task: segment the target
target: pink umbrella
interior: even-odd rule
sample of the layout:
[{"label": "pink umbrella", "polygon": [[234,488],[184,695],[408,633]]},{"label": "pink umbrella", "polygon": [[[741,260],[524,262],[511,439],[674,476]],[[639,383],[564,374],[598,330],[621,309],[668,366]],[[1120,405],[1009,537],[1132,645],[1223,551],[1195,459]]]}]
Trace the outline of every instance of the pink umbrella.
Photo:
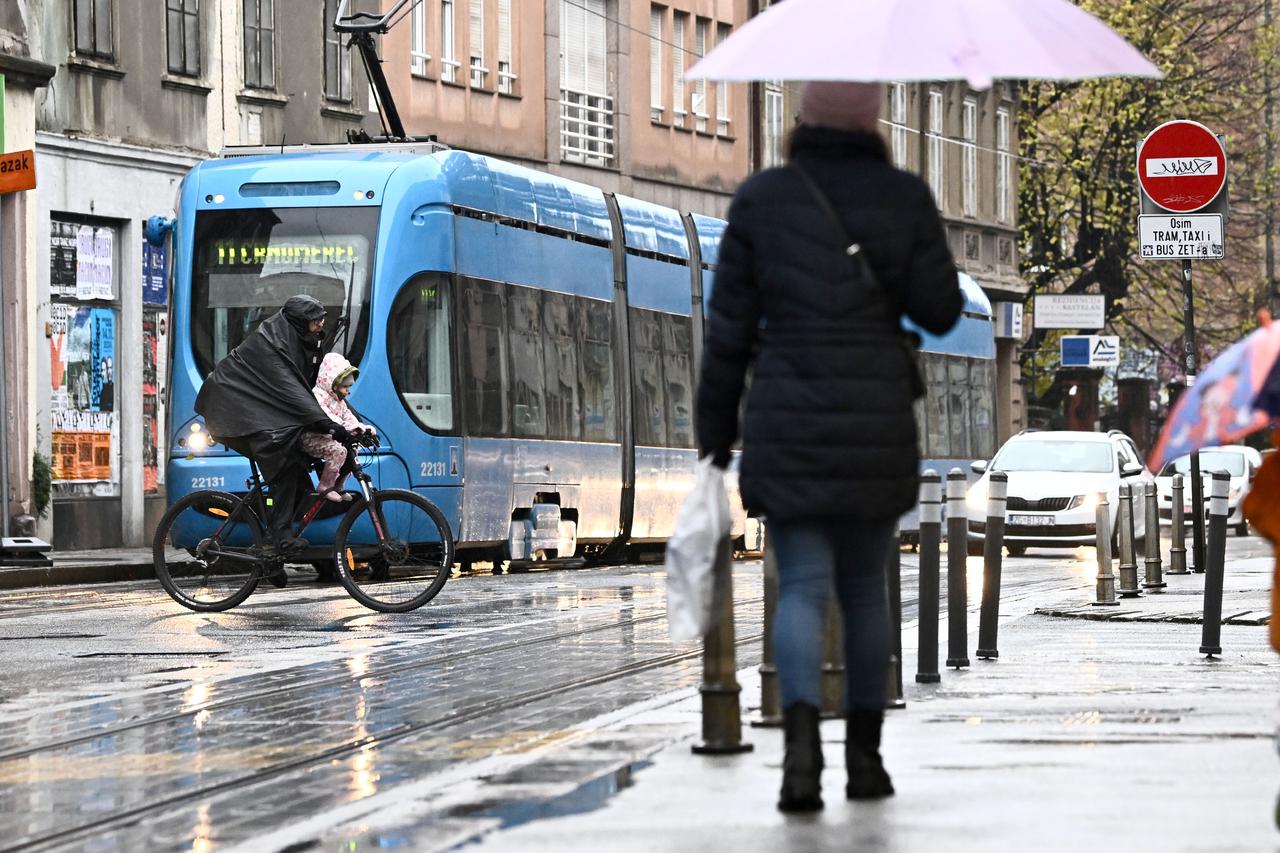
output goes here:
[{"label": "pink umbrella", "polygon": [[1096,18],[1066,0],[784,0],[747,22],[687,72],[687,77],[731,81],[774,80],[923,81],[964,79],[975,88],[989,88],[993,79],[1069,80],[1111,76],[1160,77],[1164,74],[1131,45]]}]

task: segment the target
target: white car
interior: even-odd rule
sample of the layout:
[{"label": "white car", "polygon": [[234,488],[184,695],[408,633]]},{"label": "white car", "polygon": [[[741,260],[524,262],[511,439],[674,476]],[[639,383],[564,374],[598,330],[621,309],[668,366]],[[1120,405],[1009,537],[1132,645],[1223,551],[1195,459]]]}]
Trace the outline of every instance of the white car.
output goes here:
[{"label": "white car", "polygon": [[[1253,448],[1241,446],[1214,446],[1199,450],[1201,475],[1203,486],[1203,510],[1207,516],[1212,471],[1225,470],[1230,476],[1228,496],[1228,523],[1241,536],[1248,535],[1248,524],[1244,517],[1242,503],[1249,490],[1253,478],[1262,462],[1261,452]],[[1182,456],[1166,464],[1156,477],[1161,525],[1172,525],[1172,479],[1175,474],[1183,475],[1184,518],[1187,524],[1191,524],[1192,500],[1190,474],[1190,456]]]},{"label": "white car", "polygon": [[[1008,475],[1008,494],[1004,543],[1012,556],[1022,554],[1027,547],[1071,547],[1096,544],[1096,511],[1099,493],[1105,491],[1110,508],[1112,532],[1116,530],[1120,484],[1143,485],[1154,480],[1130,438],[1116,429],[1108,433],[1073,431],[1024,431],[1007,440],[989,464],[985,461],[973,461],[971,469],[983,475],[968,491],[969,542],[981,542],[985,534],[985,519],[990,472],[999,470]],[[1134,524],[1135,537],[1140,540],[1145,534],[1145,514],[1140,501],[1135,501]]]}]

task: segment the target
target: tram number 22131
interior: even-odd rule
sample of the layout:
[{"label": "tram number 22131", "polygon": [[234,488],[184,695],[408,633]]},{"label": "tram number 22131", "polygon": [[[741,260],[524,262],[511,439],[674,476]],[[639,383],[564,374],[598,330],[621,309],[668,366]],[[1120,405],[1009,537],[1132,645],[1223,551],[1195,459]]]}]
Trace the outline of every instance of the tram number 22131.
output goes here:
[{"label": "tram number 22131", "polygon": [[424,461],[420,463],[420,476],[425,477],[444,477],[447,473],[446,463],[443,461]]}]

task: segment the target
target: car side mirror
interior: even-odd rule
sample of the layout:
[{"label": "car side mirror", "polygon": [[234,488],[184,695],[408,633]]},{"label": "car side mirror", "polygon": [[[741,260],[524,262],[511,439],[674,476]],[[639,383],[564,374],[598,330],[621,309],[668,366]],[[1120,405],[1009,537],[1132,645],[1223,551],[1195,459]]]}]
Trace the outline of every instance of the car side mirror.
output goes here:
[{"label": "car side mirror", "polygon": [[970,466],[973,473],[982,474],[988,469],[989,462],[985,460],[973,460]]},{"label": "car side mirror", "polygon": [[1130,462],[1131,463],[1124,464],[1121,469],[1121,475],[1125,477],[1141,474],[1143,469],[1141,464]]}]

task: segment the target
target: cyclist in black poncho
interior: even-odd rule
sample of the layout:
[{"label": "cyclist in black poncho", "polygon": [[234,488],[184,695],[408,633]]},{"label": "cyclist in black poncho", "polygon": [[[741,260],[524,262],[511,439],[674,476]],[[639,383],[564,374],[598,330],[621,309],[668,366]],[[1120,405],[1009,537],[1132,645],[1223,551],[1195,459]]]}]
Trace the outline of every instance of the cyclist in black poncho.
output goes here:
[{"label": "cyclist in black poncho", "polygon": [[[326,309],[311,295],[289,297],[280,311],[261,323],[260,327],[219,362],[203,384],[194,407],[204,418],[209,432],[229,448],[256,460],[272,490],[272,516],[269,521],[285,553],[297,552],[309,544],[293,534],[293,521],[302,502],[311,489],[307,458],[298,447],[298,438],[306,430],[332,434],[342,442],[349,438],[347,431],[328,417],[312,393],[319,367]],[[268,576],[273,583],[284,586],[283,571]]]}]

